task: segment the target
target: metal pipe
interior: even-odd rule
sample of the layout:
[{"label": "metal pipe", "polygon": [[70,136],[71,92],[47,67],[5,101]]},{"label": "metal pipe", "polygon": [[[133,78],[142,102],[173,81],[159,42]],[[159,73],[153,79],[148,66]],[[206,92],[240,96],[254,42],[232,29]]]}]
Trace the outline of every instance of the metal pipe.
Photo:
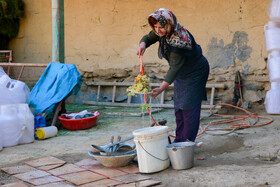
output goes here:
[{"label": "metal pipe", "polygon": [[52,0],[52,62],[57,62],[64,63],[65,56],[64,55],[64,0]]}]

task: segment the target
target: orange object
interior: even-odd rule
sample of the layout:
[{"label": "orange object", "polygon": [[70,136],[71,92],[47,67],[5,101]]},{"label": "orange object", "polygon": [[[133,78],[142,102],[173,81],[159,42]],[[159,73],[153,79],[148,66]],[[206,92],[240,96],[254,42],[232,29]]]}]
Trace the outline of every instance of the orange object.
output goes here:
[{"label": "orange object", "polygon": [[[139,56],[140,64],[140,74],[141,72],[143,76],[144,75],[144,71],[143,64],[142,56]],[[147,109],[148,113],[151,119],[157,127],[158,126],[159,126],[155,120],[154,119],[148,107]],[[145,104],[147,104],[147,95],[145,94],[144,96]],[[168,136],[175,138],[175,136],[171,135]]]},{"label": "orange object", "polygon": [[[100,114],[98,113],[97,115],[86,118],[76,119],[66,119],[66,117],[67,116],[63,115],[58,118],[61,122],[63,126],[64,127],[69,130],[80,130],[87,129],[92,127],[96,124],[97,120],[97,119]],[[92,113],[94,113],[93,111]]]},{"label": "orange object", "polygon": [[144,75],[144,71],[143,64],[142,56],[139,56],[140,64],[140,74]]}]

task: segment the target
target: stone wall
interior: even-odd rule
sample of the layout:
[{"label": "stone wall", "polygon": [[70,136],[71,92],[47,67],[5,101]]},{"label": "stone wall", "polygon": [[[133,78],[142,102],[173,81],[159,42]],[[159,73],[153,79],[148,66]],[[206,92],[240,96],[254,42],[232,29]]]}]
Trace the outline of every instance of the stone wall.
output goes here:
[{"label": "stone wall", "polygon": [[[264,0],[171,0],[105,0],[101,1],[93,0],[64,0],[65,8],[65,62],[75,64],[85,80],[96,81],[131,81],[139,72],[139,62],[136,52],[140,38],[150,31],[147,21],[147,16],[158,8],[162,7],[170,9],[174,12],[179,21],[183,25],[193,34],[209,61],[211,68],[209,83],[223,83],[227,85],[227,90],[219,90],[217,96],[223,102],[232,102],[235,72],[240,70],[243,82],[244,100],[253,103],[263,103],[266,91],[269,89],[268,74],[266,67],[266,61],[267,53],[265,49],[263,26],[269,21],[266,10],[270,0]],[[24,0],[26,14],[21,23],[19,36],[11,42],[10,47],[14,52],[14,61],[21,63],[49,63],[51,60],[52,22],[51,0]],[[157,53],[158,44],[148,48],[143,58],[146,74],[155,82],[160,82],[168,69],[167,62],[158,58]],[[29,81],[40,76],[42,71],[35,68],[30,68],[23,73],[24,79]],[[85,85],[82,91],[91,93]]]}]

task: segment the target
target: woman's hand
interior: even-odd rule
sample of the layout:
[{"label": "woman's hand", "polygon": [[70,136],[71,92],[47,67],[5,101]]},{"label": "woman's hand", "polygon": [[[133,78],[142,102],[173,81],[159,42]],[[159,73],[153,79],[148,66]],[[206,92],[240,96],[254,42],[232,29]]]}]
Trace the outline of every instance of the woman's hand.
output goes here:
[{"label": "woman's hand", "polygon": [[157,96],[162,92],[160,88],[156,88],[154,89],[153,89],[151,94],[148,95],[151,97],[156,97]]},{"label": "woman's hand", "polygon": [[148,94],[148,96],[152,97],[156,97],[157,96],[166,89],[169,85],[169,83],[168,83],[164,81],[163,81],[160,87],[156,88],[153,89],[151,94]]},{"label": "woman's hand", "polygon": [[141,42],[139,45],[138,49],[137,50],[137,55],[139,56],[143,56],[144,53],[146,49],[146,45],[145,42]]}]

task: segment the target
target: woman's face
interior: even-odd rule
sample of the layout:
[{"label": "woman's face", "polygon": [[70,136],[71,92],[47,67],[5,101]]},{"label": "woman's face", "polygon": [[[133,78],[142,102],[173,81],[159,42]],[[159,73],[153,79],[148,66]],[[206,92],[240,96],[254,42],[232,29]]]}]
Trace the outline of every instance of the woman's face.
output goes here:
[{"label": "woman's face", "polygon": [[154,26],[154,28],[157,34],[161,37],[165,36],[166,34],[166,30],[161,26],[159,22],[157,22]]}]

